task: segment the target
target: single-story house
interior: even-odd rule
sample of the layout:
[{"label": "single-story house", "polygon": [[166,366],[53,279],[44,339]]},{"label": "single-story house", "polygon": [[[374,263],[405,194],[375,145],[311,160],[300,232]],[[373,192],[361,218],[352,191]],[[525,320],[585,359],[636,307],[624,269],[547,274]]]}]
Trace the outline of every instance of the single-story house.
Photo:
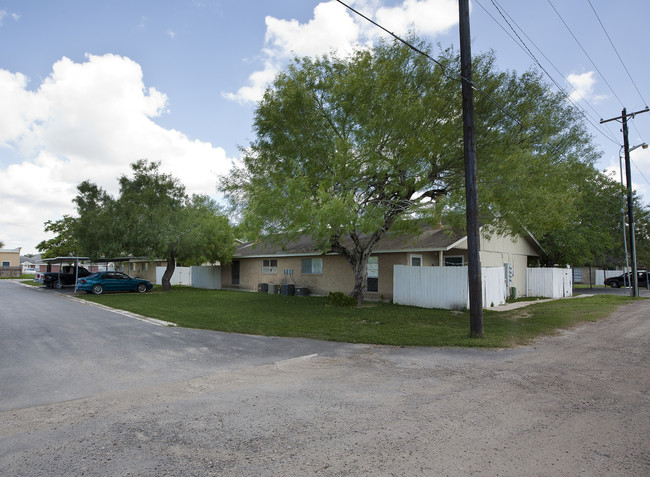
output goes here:
[{"label": "single-story house", "polygon": [[[351,267],[344,257],[335,253],[322,253],[314,248],[313,243],[307,236],[285,245],[245,243],[238,247],[231,264],[222,266],[222,288],[255,291],[259,284],[281,285],[287,283],[303,288],[308,288],[311,294],[325,295],[332,291],[350,293],[354,285],[354,275]],[[393,299],[393,267],[397,265],[420,266],[467,266],[467,239],[465,235],[455,234],[445,227],[424,227],[419,235],[388,235],[378,242],[369,258],[368,269],[368,299]],[[485,267],[503,266],[510,263],[512,272],[511,287],[515,287],[519,296],[525,295],[526,286],[526,267],[538,265],[542,249],[532,236],[516,236],[490,235],[482,231],[480,247],[481,264]]]},{"label": "single-story house", "polygon": [[20,253],[21,247],[13,249],[0,248],[0,266],[5,267],[20,267]]},{"label": "single-story house", "polygon": [[34,274],[37,272],[43,272],[47,271],[47,264],[41,259],[41,253],[36,255],[28,256],[21,256],[20,259],[23,274]]}]

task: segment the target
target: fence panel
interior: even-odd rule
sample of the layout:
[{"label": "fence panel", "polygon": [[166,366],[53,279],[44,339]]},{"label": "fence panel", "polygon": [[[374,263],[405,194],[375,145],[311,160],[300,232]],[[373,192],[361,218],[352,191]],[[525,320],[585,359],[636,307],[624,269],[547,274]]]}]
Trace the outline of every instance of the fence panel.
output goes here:
[{"label": "fence panel", "polygon": [[508,293],[505,278],[505,271],[504,267],[482,267],[483,308],[487,308],[500,305],[505,304]]},{"label": "fence panel", "polygon": [[595,270],[595,286],[603,286],[606,278],[614,277],[622,275],[625,272],[622,270]]},{"label": "fence panel", "polygon": [[[394,269],[394,284],[393,299],[394,303],[430,308],[453,309],[461,309],[469,307],[468,282],[468,267],[415,267],[396,265]],[[482,272],[482,293],[483,305],[485,308],[506,303],[507,291],[503,267],[483,267]]]},{"label": "fence panel", "polygon": [[393,299],[394,303],[428,308],[461,309],[469,307],[468,298],[467,267],[416,267],[397,265],[394,268],[394,288]]},{"label": "fence panel", "polygon": [[0,268],[0,278],[20,278],[22,275],[22,266],[5,266]]},{"label": "fence panel", "polygon": [[571,269],[553,268],[527,268],[527,296],[532,297],[560,298],[573,296],[573,281]]},{"label": "fence panel", "polygon": [[[192,286],[191,275],[191,267],[176,267],[170,281],[171,285],[185,285]],[[162,277],[167,267],[156,267],[156,284],[162,284]]]},{"label": "fence panel", "polygon": [[191,283],[194,288],[211,289],[221,289],[221,266],[191,266]]}]

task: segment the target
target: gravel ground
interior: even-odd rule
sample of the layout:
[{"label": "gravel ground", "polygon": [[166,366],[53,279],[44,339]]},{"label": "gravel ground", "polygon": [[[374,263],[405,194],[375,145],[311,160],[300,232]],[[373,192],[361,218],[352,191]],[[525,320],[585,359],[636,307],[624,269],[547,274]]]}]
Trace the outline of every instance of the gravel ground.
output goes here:
[{"label": "gravel ground", "polygon": [[534,345],[520,349],[491,351],[360,346],[337,357],[308,356],[259,366],[223,371],[184,381],[100,394],[90,398],[0,412],[0,475],[15,476],[59,475],[224,476],[350,475],[397,476],[537,475],[634,476],[650,475],[650,410],[649,387],[650,301],[639,301],[624,307],[607,319],[536,341]]}]

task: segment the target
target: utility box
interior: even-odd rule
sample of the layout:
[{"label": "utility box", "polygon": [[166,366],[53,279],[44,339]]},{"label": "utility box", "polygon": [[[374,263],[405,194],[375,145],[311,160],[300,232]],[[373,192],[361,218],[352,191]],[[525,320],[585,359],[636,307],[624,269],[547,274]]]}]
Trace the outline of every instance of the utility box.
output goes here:
[{"label": "utility box", "polygon": [[262,283],[258,284],[258,292],[263,293],[268,293],[268,283]]},{"label": "utility box", "polygon": [[281,285],[281,295],[286,296],[293,296],[295,293],[296,288],[294,284],[289,284],[285,283]]},{"label": "utility box", "polygon": [[309,288],[305,287],[296,287],[295,290],[295,295],[298,296],[307,296],[311,293],[310,292]]}]

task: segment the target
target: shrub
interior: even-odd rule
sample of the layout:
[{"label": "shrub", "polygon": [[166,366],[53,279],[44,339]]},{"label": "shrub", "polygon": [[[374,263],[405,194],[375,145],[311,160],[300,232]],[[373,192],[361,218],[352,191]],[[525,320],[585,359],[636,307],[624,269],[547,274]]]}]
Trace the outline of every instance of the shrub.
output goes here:
[{"label": "shrub", "polygon": [[356,298],[352,297],[341,292],[329,292],[328,297],[328,302],[330,305],[343,307],[346,306],[348,307],[357,305],[357,301]]}]

